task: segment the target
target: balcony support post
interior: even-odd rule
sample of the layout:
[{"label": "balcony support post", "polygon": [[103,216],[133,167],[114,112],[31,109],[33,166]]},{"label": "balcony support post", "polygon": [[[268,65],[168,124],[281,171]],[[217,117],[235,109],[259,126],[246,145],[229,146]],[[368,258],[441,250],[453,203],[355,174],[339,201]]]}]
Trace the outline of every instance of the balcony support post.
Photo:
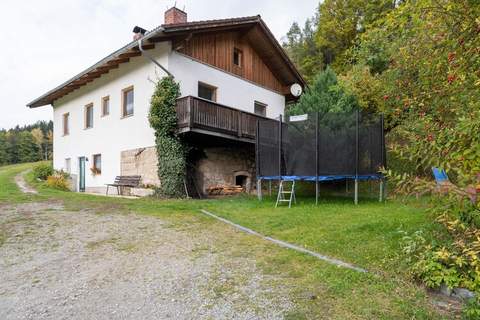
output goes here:
[{"label": "balcony support post", "polygon": [[192,107],[193,101],[192,96],[188,96],[187,100],[187,104],[188,120],[188,127],[193,127],[194,120],[193,109],[193,105]]},{"label": "balcony support post", "polygon": [[242,117],[242,113],[240,110],[237,114],[237,125],[238,123],[237,132],[237,136],[240,137],[242,136],[242,120],[241,122]]}]

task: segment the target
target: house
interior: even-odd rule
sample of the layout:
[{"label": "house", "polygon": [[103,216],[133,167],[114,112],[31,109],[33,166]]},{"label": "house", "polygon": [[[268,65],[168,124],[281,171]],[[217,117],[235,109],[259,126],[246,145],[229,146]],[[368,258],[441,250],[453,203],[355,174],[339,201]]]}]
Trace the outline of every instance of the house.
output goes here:
[{"label": "house", "polygon": [[148,123],[150,101],[154,88],[154,81],[170,73],[179,84],[182,97],[177,101],[178,132],[201,149],[203,154],[188,172],[195,178],[197,187],[204,192],[213,185],[241,185],[249,189],[255,173],[255,130],[257,119],[266,117],[274,119],[283,114],[287,103],[294,100],[290,87],[305,86],[304,81],[260,16],[193,22],[187,22],[187,13],[174,7],[165,12],[165,23],[149,32],[136,26],[134,40],[59,86],[51,90],[28,104],[30,108],[52,105],[54,113],[54,168],[64,170],[76,177],[78,191],[104,192],[106,183],[112,183],[117,175],[141,175],[143,185],[158,185],[157,168],[154,134]]}]

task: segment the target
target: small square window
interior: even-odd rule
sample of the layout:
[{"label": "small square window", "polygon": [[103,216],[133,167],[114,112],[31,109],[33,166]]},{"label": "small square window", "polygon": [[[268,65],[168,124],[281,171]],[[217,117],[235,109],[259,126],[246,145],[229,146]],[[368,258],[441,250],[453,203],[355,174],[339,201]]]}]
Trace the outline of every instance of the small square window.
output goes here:
[{"label": "small square window", "polygon": [[92,128],[93,128],[93,104],[90,104],[85,106],[85,129]]},{"label": "small square window", "polygon": [[242,51],[240,49],[236,48],[234,48],[233,59],[234,66],[235,65],[239,67],[242,67],[243,63],[242,64],[243,55]]},{"label": "small square window", "polygon": [[104,116],[109,115],[110,109],[110,101],[109,96],[107,96],[102,98],[102,116]]},{"label": "small square window", "polygon": [[69,113],[65,113],[64,115],[63,113],[63,134],[64,136],[69,134]]},{"label": "small square window", "polygon": [[97,155],[93,155],[93,171],[97,174],[101,174],[102,169],[101,162],[101,154],[95,154]]},{"label": "small square window", "polygon": [[267,105],[263,103],[256,101],[255,100],[254,107],[254,113],[261,116],[266,117],[266,113]]},{"label": "small square window", "polygon": [[126,117],[130,116],[134,114],[134,91],[133,86],[128,88],[127,88],[122,91],[122,117]]},{"label": "small square window", "polygon": [[216,94],[217,88],[213,86],[200,82],[198,84],[198,96],[201,98],[206,99],[212,101],[216,101]]},{"label": "small square window", "polygon": [[66,158],[65,161],[65,172],[70,174],[71,172],[71,158]]}]

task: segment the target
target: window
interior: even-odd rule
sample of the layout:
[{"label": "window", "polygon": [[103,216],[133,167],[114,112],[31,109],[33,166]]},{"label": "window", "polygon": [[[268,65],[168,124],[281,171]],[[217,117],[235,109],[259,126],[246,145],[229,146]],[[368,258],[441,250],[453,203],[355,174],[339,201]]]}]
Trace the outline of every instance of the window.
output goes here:
[{"label": "window", "polygon": [[85,106],[85,129],[92,128],[93,128],[93,104],[90,104]]},{"label": "window", "polygon": [[102,116],[104,116],[109,115],[110,109],[110,101],[109,96],[107,96],[102,98]]},{"label": "window", "polygon": [[216,101],[216,94],[217,88],[213,86],[200,82],[198,84],[198,96],[201,98],[206,99],[212,101]]},{"label": "window", "polygon": [[71,160],[70,158],[66,158],[65,161],[65,172],[70,174],[71,172]]},{"label": "window", "polygon": [[266,117],[266,111],[267,105],[263,103],[256,101],[255,100],[254,107],[254,113],[258,115]]},{"label": "window", "polygon": [[96,174],[101,174],[101,154],[95,154],[97,155],[93,155],[93,170],[94,170]]},{"label": "window", "polygon": [[64,115],[63,113],[63,134],[64,136],[69,134],[69,113],[65,113]]},{"label": "window", "polygon": [[133,86],[127,88],[122,90],[122,117],[126,117],[131,116],[134,114],[134,91]]},{"label": "window", "polygon": [[240,49],[236,48],[234,48],[233,59],[234,66],[235,65],[239,67],[242,67],[243,63],[243,53]]}]

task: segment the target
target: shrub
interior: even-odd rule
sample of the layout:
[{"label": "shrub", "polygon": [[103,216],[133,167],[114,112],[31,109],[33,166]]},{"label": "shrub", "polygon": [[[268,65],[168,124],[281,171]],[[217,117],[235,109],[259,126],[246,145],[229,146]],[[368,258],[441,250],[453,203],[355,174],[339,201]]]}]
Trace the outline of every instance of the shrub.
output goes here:
[{"label": "shrub", "polygon": [[43,163],[36,165],[33,169],[33,175],[35,179],[43,180],[47,180],[48,177],[54,174],[54,170],[52,164],[50,163]]},{"label": "shrub", "polygon": [[46,183],[48,187],[55,189],[64,191],[68,191],[69,189],[69,184],[65,175],[60,173],[55,173],[55,174],[48,177]]},{"label": "shrub", "polygon": [[70,179],[70,175],[69,173],[62,170],[55,170],[55,175],[59,175],[63,176],[66,180]]}]

